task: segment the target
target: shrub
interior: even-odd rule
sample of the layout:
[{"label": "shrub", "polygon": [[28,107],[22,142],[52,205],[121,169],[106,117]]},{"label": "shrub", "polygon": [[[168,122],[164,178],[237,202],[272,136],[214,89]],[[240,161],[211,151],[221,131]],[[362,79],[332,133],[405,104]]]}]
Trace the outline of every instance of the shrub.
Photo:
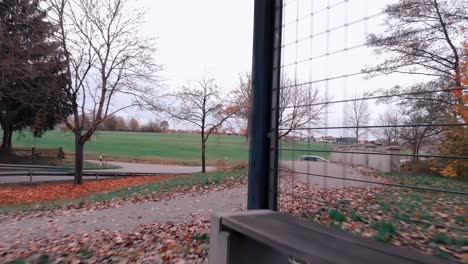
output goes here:
[{"label": "shrub", "polygon": [[340,223],[342,222],[346,222],[347,220],[346,216],[339,211],[335,209],[333,209],[329,211],[329,217],[330,219]]},{"label": "shrub", "polygon": [[374,237],[376,240],[384,242],[391,240],[392,237],[397,234],[396,230],[392,223],[388,222],[378,222],[372,225],[372,226],[378,233]]}]

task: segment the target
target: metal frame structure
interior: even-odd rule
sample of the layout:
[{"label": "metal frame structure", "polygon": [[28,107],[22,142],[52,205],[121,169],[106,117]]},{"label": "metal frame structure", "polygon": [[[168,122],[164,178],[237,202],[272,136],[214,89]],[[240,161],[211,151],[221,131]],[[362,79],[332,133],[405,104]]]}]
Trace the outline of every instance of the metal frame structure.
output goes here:
[{"label": "metal frame structure", "polygon": [[253,70],[252,74],[253,82],[253,106],[251,120],[251,134],[248,188],[248,209],[264,209],[277,210],[278,166],[278,127],[281,66],[282,14],[283,0],[255,0],[254,29]]},{"label": "metal frame structure", "polygon": [[[348,187],[365,187],[379,192],[399,190],[403,193],[412,191],[440,195],[456,195],[461,206],[466,205],[465,199],[468,195],[466,188],[452,188],[382,180],[378,178],[357,178],[345,169],[355,165],[386,173],[399,172],[401,157],[443,160],[468,160],[466,154],[417,153],[409,154],[394,146],[382,146],[386,151],[372,151],[360,148],[368,142],[358,142],[359,135],[354,138],[358,144],[348,150],[314,147],[310,136],[304,137],[304,131],[328,136],[329,130],[342,131],[353,129],[400,128],[424,128],[428,129],[462,127],[467,130],[468,123],[457,122],[380,124],[347,124],[344,120],[346,103],[371,100],[398,99],[419,95],[446,93],[468,90],[467,85],[443,87],[439,89],[387,94],[383,93],[355,95],[353,99],[346,92],[353,89],[364,90],[369,88],[352,78],[362,78],[373,71],[348,68],[330,67],[338,64],[333,56],[340,54],[352,67],[357,54],[343,54],[352,50],[368,47],[369,20],[385,15],[383,11],[369,16],[367,1],[341,1],[255,0],[253,64],[252,72],[253,90],[253,101],[249,127],[250,147],[247,212],[222,214],[212,218],[212,237],[216,247],[210,248],[210,263],[286,263],[286,258],[313,262],[360,263],[382,261],[392,263],[446,263],[441,258],[429,257],[423,261],[419,252],[390,247],[309,222],[317,220],[342,227],[340,221],[329,221],[331,212],[348,213],[354,208],[342,196],[329,194],[340,188],[341,193],[353,193]],[[293,128],[284,125],[284,114],[297,108],[306,109],[315,106],[322,106],[324,124],[307,121]],[[332,162],[312,165],[308,163],[295,167],[296,153],[332,155],[338,153],[339,157],[330,157]],[[325,95],[321,100],[288,102],[284,99],[288,89],[299,87],[294,98],[299,98],[310,90],[320,89]],[[357,44],[347,41],[351,25],[362,27],[363,39]],[[342,104],[342,124],[338,124],[341,115],[335,115],[336,119],[329,122],[329,105],[336,111]],[[330,87],[335,87],[338,80],[342,88],[340,96],[336,100],[329,96]],[[332,33],[342,29],[341,36],[343,46],[333,46]],[[349,249],[350,257],[335,260],[337,246],[345,252]],[[349,21],[348,9],[357,6],[363,13],[355,12],[356,20]],[[343,25],[339,19],[332,23],[332,15],[342,13]],[[371,164],[385,164],[399,168],[376,168]],[[457,232],[455,238],[467,230],[446,225]],[[408,217],[408,222],[418,225],[423,222]],[[358,245],[353,250],[346,244],[352,240]],[[279,166],[279,154],[283,155],[284,169]],[[389,260],[388,256],[398,256],[405,260]],[[375,249],[384,256],[376,257],[371,248]],[[328,241],[320,238],[321,234],[334,239]],[[292,153],[292,159],[284,158],[284,153]],[[280,132],[285,130],[291,133],[288,138]],[[361,161],[359,157],[372,154],[372,159],[367,156]],[[334,248],[331,252],[326,252],[326,247]],[[332,184],[341,181],[339,186]],[[351,2],[357,5],[349,7]],[[317,179],[323,179],[322,185]],[[340,137],[347,137],[345,132]]]},{"label": "metal frame structure", "polygon": [[[423,94],[450,93],[458,90],[464,92],[468,90],[466,85],[431,91],[411,92],[381,95],[368,95],[363,97],[349,98],[334,100],[328,98],[328,82],[335,79],[344,79],[356,75],[364,75],[365,71],[354,74],[345,74],[333,77],[328,76],[306,82],[301,82],[297,80],[287,86],[281,86],[282,70],[287,67],[296,65],[296,73],[298,64],[315,60],[314,56],[299,60],[296,53],[295,62],[288,62],[282,65],[282,59],[286,60],[283,49],[294,44],[321,35],[326,34],[327,52],[321,55],[325,57],[335,54],[329,50],[329,33],[338,29],[349,27],[350,23],[330,29],[329,10],[340,5],[346,5],[347,1],[342,1],[332,5],[328,2],[327,6],[315,12],[315,15],[324,11],[327,15],[326,31],[317,34],[311,33],[305,38],[299,38],[296,30],[296,41],[282,43],[285,26],[299,22],[311,14],[302,17],[296,16],[296,18],[284,24],[283,17],[287,5],[299,1],[267,0],[256,0],[254,18],[254,39],[252,75],[253,81],[253,100],[250,130],[250,147],[248,193],[248,209],[268,209],[276,211],[278,207],[279,184],[278,176],[280,172],[286,172],[279,169],[278,160],[279,152],[284,151],[292,152],[317,153],[368,154],[361,151],[352,151],[326,150],[298,147],[279,147],[279,132],[288,128],[279,127],[279,112],[289,107],[307,107],[322,105],[342,104],[357,101],[378,100],[388,98],[401,98]],[[285,89],[313,84],[320,82],[325,82],[325,101],[302,105],[286,106],[280,106],[280,92]],[[437,127],[441,128],[460,127],[468,127],[468,123],[453,123],[380,125],[376,124],[356,126],[348,125],[330,126],[327,120],[324,126],[306,126],[294,128],[295,131],[317,131],[344,130],[356,128],[366,129],[385,128],[402,128]],[[393,184],[363,180],[358,180],[336,175],[326,175],[315,173],[294,172],[294,174],[323,178],[342,179],[346,181],[365,182],[397,187],[439,192],[454,193],[466,196],[468,192],[423,187]],[[467,160],[468,156],[451,154],[410,154],[404,153],[373,153],[377,156],[398,156],[402,157]],[[353,23],[366,23],[375,16],[367,14],[364,18],[357,20]],[[366,45],[361,43],[358,47],[363,47]],[[326,114],[328,119],[328,110],[325,110]],[[350,49],[346,48],[342,52]]]}]

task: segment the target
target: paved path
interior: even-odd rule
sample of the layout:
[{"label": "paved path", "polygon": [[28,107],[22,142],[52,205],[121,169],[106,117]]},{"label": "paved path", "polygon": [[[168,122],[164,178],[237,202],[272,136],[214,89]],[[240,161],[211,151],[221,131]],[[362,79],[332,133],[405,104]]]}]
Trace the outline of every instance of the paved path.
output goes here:
[{"label": "paved path", "polygon": [[[39,183],[60,182],[69,182],[73,181],[73,176],[33,176],[32,178],[32,182],[35,183]],[[30,177],[28,176],[0,176],[0,184],[18,184],[29,183],[30,181]],[[95,179],[95,176],[84,176],[84,180],[91,180]],[[105,177],[100,177],[98,178],[102,179]]]},{"label": "paved path", "polygon": [[[119,167],[118,169],[111,169],[99,170],[99,171],[122,172],[148,173],[178,173],[182,174],[187,173],[194,173],[201,172],[201,166],[186,166],[174,165],[152,164],[139,163],[121,162],[106,162],[106,164]],[[217,168],[213,166],[207,166],[207,171],[212,171]],[[91,162],[99,164],[99,161],[87,160]],[[87,170],[90,171],[95,171],[93,170]]]},{"label": "paved path", "polygon": [[[355,169],[349,166],[330,162],[297,161],[281,161],[281,165],[298,173],[293,176],[302,181],[321,186],[322,188],[351,187],[368,187],[376,185],[369,183],[352,181],[348,179],[371,181],[377,181],[374,177],[361,174]],[[346,178],[344,179],[337,179],[324,177],[318,175],[322,175],[335,177]],[[304,175],[306,174],[315,174],[313,175]]]},{"label": "paved path", "polygon": [[192,214],[198,214],[204,217],[208,217],[215,212],[225,212],[234,211],[246,206],[247,194],[247,189],[244,187],[197,195],[173,200],[157,202],[149,202],[138,204],[131,204],[118,208],[113,208],[95,211],[87,211],[77,214],[56,216],[52,218],[40,217],[16,221],[17,220],[11,220],[0,222],[0,243],[8,243],[17,240],[23,241],[27,238],[40,237],[50,234],[55,231],[68,233],[83,232],[90,232],[99,229],[130,231],[139,225],[170,221],[179,221],[188,220]]},{"label": "paved path", "polygon": [[[163,173],[188,174],[201,172],[201,166],[187,166],[171,165],[149,164],[139,163],[117,162],[106,162],[107,164],[119,167],[118,169],[89,170],[85,171],[96,172],[123,172],[146,173],[154,173],[165,174]],[[33,183],[46,182],[62,182],[73,181],[73,176],[33,176],[32,181]],[[29,183],[29,176],[4,176],[0,175],[0,184],[6,184]],[[217,168],[213,166],[207,166],[207,171],[212,171]],[[89,177],[84,177],[85,180],[89,179],[90,180],[95,179],[94,175]],[[97,161],[88,161],[91,162],[100,163]],[[6,174],[8,172],[3,171],[2,174]],[[13,172],[20,172],[18,169]],[[26,173],[29,171],[23,171]]]}]

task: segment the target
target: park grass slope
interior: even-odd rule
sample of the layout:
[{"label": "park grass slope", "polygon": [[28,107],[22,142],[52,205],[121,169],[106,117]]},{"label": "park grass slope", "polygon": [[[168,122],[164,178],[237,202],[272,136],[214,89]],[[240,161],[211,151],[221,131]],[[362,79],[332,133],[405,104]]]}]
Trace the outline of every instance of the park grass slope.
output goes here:
[{"label": "park grass slope", "polygon": [[[201,157],[200,135],[196,134],[139,133],[129,132],[98,131],[90,142],[85,143],[85,156],[89,159],[95,159],[102,155],[106,160],[180,164],[191,165],[199,165]],[[207,142],[207,158],[208,164],[213,165],[225,160],[229,163],[234,163],[248,160],[248,145],[244,136],[212,135]],[[73,134],[67,131],[52,130],[47,132],[40,138],[34,138],[30,132],[15,133],[13,139],[13,147],[26,147],[49,148],[62,147],[69,157],[74,151],[74,141]],[[329,150],[332,145],[313,142],[281,142],[281,148],[296,148],[323,151]],[[289,151],[281,151],[281,159],[288,160],[296,159],[301,155],[317,155],[328,158],[328,153],[318,152],[306,152],[302,153]]]}]

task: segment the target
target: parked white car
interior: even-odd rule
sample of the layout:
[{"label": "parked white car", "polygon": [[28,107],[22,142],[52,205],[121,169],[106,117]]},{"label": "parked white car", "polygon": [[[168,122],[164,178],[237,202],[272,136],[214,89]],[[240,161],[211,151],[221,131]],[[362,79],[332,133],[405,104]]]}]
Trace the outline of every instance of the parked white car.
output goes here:
[{"label": "parked white car", "polygon": [[330,161],[324,158],[319,156],[304,155],[300,157],[300,161],[305,161],[322,162],[328,162]]}]

